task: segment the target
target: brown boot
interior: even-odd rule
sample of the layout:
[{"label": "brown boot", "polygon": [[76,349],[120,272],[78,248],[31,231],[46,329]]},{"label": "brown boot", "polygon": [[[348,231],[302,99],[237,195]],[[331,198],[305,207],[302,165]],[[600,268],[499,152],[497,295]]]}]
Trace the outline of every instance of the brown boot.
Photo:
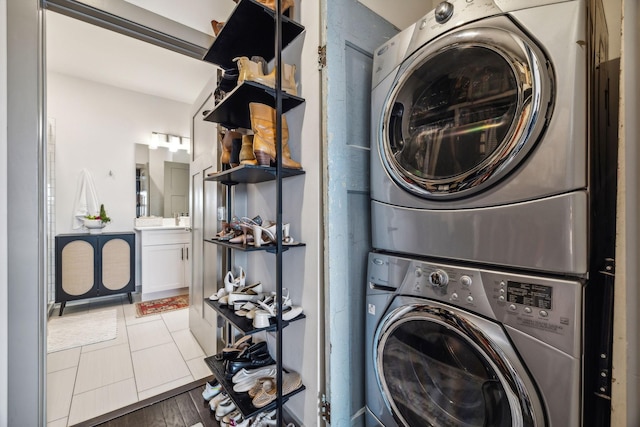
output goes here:
[{"label": "brown boot", "polygon": [[[238,84],[241,84],[245,81],[254,81],[270,87],[275,88],[276,73],[275,68],[269,73],[265,74],[261,64],[244,56],[233,59],[237,64],[239,72]],[[295,65],[282,63],[282,67],[283,71],[281,80],[282,90],[297,97],[297,84],[295,80]]]},{"label": "brown boot", "polygon": [[235,131],[227,130],[224,134],[220,134],[222,139],[221,143],[222,147],[220,160],[221,164],[230,164],[231,160],[231,154],[233,143],[233,139],[238,139],[242,137],[242,135]]},{"label": "brown boot", "polygon": [[257,165],[258,163],[255,158],[253,144],[253,135],[243,135],[242,140],[242,146],[240,152],[239,158],[240,160],[240,164],[253,165]]},{"label": "brown boot", "polygon": [[[252,128],[254,133],[253,148],[258,163],[263,166],[269,166],[271,162],[275,162],[276,152],[275,132],[276,110],[269,106],[258,103],[249,103]],[[282,165],[287,168],[300,169],[302,168],[301,164],[291,159],[290,151],[288,143],[288,129],[285,115],[282,115]]]}]

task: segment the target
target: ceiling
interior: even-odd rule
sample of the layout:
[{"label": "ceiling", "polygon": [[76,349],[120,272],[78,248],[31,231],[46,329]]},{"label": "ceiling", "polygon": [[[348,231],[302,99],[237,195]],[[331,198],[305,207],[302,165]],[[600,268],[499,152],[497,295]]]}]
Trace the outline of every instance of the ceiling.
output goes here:
[{"label": "ceiling", "polygon": [[46,52],[47,70],[147,94],[182,102],[192,104],[215,71],[215,67],[211,64],[90,24],[47,10],[46,17]]}]

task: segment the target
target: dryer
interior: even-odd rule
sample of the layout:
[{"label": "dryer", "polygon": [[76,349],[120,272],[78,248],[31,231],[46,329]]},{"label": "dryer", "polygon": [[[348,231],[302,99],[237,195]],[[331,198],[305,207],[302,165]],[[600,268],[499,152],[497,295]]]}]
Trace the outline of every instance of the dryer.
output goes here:
[{"label": "dryer", "polygon": [[581,326],[583,285],[580,281],[486,269],[427,260],[370,253],[368,260],[368,284],[366,292],[366,423],[368,427],[422,426],[445,427],[579,427],[581,417]]},{"label": "dryer", "polygon": [[606,49],[606,34],[597,34],[593,43],[587,28],[588,16],[593,12],[588,0],[448,0],[378,49],[374,55],[372,101],[371,162],[372,246],[381,250],[584,276],[588,271],[589,137],[590,84],[592,69],[602,56],[590,54],[597,49]]}]

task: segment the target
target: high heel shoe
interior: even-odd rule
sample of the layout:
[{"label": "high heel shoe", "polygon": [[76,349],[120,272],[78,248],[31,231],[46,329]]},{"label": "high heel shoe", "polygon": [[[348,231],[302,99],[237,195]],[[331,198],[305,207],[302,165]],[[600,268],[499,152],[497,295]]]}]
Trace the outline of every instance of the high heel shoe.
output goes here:
[{"label": "high heel shoe", "polygon": [[260,294],[262,291],[262,286],[260,281],[256,283],[242,288],[240,288],[228,294],[227,305],[233,306],[236,301],[256,301],[260,298]]},{"label": "high heel shoe", "polygon": [[232,271],[228,271],[225,277],[224,281],[225,287],[224,289],[229,293],[233,292],[237,288],[241,289],[245,287],[246,278],[246,274],[242,267],[238,267],[239,269],[239,273],[237,277],[234,277]]},{"label": "high heel shoe", "polygon": [[[254,62],[254,57],[250,60],[247,56],[235,58],[239,72],[238,81],[238,85],[245,81],[252,81],[260,83],[272,88],[275,88],[276,73],[275,68],[269,73],[265,74],[264,69],[261,62]],[[283,64],[282,69],[282,90],[292,95],[297,96],[297,84],[295,81],[295,65]]]},{"label": "high heel shoe", "polygon": [[[255,156],[261,166],[269,166],[273,160],[275,163],[276,151],[276,131],[275,127],[276,117],[275,118],[276,110],[269,106],[258,103],[249,103],[251,125],[254,133],[253,146]],[[288,143],[288,128],[286,118],[283,114],[282,119],[282,165],[287,168],[300,169],[302,168],[301,164],[291,159],[291,155]]]}]

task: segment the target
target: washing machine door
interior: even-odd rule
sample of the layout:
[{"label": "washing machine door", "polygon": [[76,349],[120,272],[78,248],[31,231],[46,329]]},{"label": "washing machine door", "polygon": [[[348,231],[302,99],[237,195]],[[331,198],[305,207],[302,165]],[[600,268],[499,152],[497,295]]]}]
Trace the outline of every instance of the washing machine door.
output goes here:
[{"label": "washing machine door", "polygon": [[527,427],[544,425],[544,414],[534,386],[501,327],[497,323],[436,303],[413,303],[398,307],[383,318],[376,332],[374,349],[377,381],[388,409],[400,426],[469,427]]},{"label": "washing machine door", "polygon": [[378,138],[381,160],[389,174],[399,186],[414,194],[427,199],[450,199],[471,196],[498,182],[518,165],[541,137],[552,112],[554,86],[553,70],[543,51],[505,15],[473,23],[428,43],[404,62],[386,100]]}]

